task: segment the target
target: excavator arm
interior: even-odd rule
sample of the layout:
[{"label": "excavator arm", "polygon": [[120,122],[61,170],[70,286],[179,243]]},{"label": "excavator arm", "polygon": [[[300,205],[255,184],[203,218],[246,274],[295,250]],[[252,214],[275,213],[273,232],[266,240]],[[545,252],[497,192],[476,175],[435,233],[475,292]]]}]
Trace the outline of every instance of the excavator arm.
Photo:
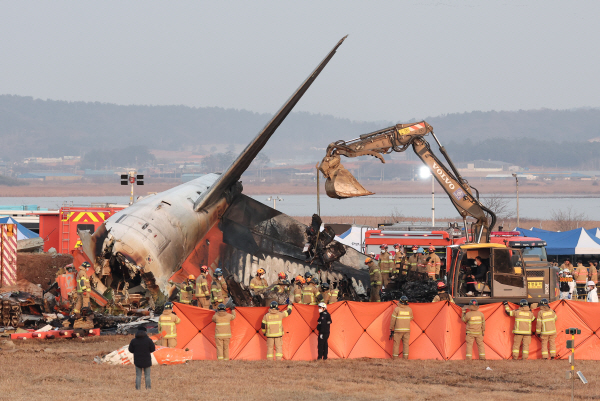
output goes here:
[{"label": "excavator arm", "polygon": [[[467,181],[462,178],[433,132],[433,128],[427,122],[423,121],[418,123],[406,124],[400,124],[378,131],[362,135],[358,138],[350,141],[338,141],[329,145],[319,168],[327,179],[325,184],[326,192],[329,197],[341,199],[345,198],[369,195],[373,194],[362,186],[351,173],[342,166],[340,156],[353,157],[368,155],[378,158],[381,162],[385,163],[383,155],[393,152],[402,152],[412,145],[413,150],[417,155],[429,168],[436,179],[445,191],[465,222],[466,229],[466,216],[473,217],[477,221],[471,225],[471,238],[476,242],[488,242],[490,233],[496,222],[496,217],[494,213],[480,202],[477,190],[469,185]],[[450,166],[450,170],[438,159],[432,151],[429,144],[423,137],[431,132],[439,147],[440,151]],[[472,190],[476,190],[476,196],[472,195]]]}]

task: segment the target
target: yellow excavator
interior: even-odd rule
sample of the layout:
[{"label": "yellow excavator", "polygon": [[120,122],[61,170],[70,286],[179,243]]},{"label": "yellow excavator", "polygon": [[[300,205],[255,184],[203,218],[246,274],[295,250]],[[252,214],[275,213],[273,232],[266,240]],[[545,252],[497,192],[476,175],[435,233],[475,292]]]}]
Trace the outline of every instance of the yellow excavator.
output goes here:
[{"label": "yellow excavator", "polygon": [[[447,251],[446,266],[446,279],[450,292],[459,303],[467,303],[469,299],[476,298],[483,303],[497,302],[501,300],[517,301],[523,298],[533,298],[528,292],[527,275],[544,277],[545,290],[543,295],[551,301],[557,297],[555,274],[546,267],[525,270],[521,249],[509,248],[501,244],[489,243],[491,232],[496,222],[496,214],[481,203],[477,189],[473,187],[461,176],[433,131],[433,127],[424,121],[415,123],[400,124],[377,131],[362,135],[358,138],[347,141],[340,140],[330,144],[319,168],[326,178],[325,188],[328,197],[340,199],[371,195],[341,163],[341,156],[351,157],[372,156],[385,163],[383,155],[395,152],[405,152],[411,145],[414,152],[430,169],[433,175],[445,191],[463,219],[467,241],[466,244],[449,246]],[[450,169],[434,154],[424,137],[429,134],[434,138]],[[481,272],[481,268],[476,267],[476,257],[482,258],[486,272],[484,277],[477,280],[468,279],[469,270]],[[471,217],[475,219],[468,230],[467,217]]]}]

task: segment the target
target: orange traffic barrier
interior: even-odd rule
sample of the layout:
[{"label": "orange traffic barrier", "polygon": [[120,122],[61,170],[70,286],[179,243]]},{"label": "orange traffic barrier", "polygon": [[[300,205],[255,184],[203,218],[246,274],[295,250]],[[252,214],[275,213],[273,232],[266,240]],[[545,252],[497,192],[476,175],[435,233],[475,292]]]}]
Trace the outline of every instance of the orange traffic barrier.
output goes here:
[{"label": "orange traffic barrier", "polygon": [[[389,338],[389,325],[392,312],[398,302],[365,303],[343,301],[327,306],[332,318],[331,333],[329,339],[329,358],[391,358],[393,342]],[[415,319],[411,322],[410,359],[466,360],[465,325],[461,319],[461,308],[448,302],[411,304]],[[576,327],[581,329],[576,348],[578,359],[600,360],[600,337],[596,334],[600,328],[600,304],[569,301],[556,301],[549,305],[557,314],[557,358],[567,359],[570,352],[566,347],[565,328]],[[190,348],[195,360],[216,359],[215,326],[212,321],[213,311],[176,303],[174,309],[181,321],[177,326],[178,338],[177,348]],[[299,304],[294,304],[294,312],[284,320],[283,357],[287,360],[312,360],[317,358],[317,335],[315,330],[318,317],[318,307]],[[230,359],[251,360],[266,359],[266,340],[260,329],[262,318],[267,311],[268,307],[238,307],[236,319],[231,322],[232,334],[230,345]],[[480,306],[479,310],[484,313],[486,320],[485,342],[487,359],[511,359],[513,319],[506,315],[501,302]],[[541,344],[537,336],[532,336],[529,359],[541,359]],[[519,305],[509,304],[512,309],[517,309]],[[536,317],[539,309],[533,311]]]}]

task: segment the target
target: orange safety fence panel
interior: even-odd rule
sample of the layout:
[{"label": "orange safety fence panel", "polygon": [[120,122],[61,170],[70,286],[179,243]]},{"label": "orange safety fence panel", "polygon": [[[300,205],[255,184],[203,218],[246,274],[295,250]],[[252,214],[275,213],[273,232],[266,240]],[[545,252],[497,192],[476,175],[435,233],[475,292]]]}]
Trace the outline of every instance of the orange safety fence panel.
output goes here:
[{"label": "orange safety fence panel", "polygon": [[[331,333],[329,339],[329,358],[391,358],[393,343],[389,338],[390,319],[397,302],[366,303],[342,301],[328,306],[332,318]],[[461,319],[461,308],[448,302],[410,304],[415,318],[411,323],[410,350],[410,359],[462,360],[466,358],[465,324]],[[568,358],[570,351],[566,347],[565,328],[578,327],[582,333],[576,336],[576,353],[578,359],[600,360],[600,305],[571,301],[556,301],[549,305],[557,314],[557,358]],[[316,327],[318,316],[318,306],[295,304],[292,314],[284,320],[283,352],[285,360],[314,360],[317,356],[318,333]],[[214,335],[213,311],[176,303],[174,309],[182,321],[178,326],[178,348],[188,348],[192,350],[194,359],[216,359]],[[254,360],[266,359],[266,340],[261,331],[262,318],[268,311],[268,307],[238,307],[236,311],[236,318],[231,322],[232,338],[230,344],[230,359]],[[507,316],[501,303],[480,306],[479,310],[486,316],[486,329],[484,337],[486,359],[510,359],[512,355],[514,317]],[[541,359],[541,342],[534,334],[530,346],[530,359]],[[473,358],[478,359],[478,346],[474,343]],[[517,305],[509,303],[510,309],[518,309]],[[540,310],[534,309],[534,315]]]}]

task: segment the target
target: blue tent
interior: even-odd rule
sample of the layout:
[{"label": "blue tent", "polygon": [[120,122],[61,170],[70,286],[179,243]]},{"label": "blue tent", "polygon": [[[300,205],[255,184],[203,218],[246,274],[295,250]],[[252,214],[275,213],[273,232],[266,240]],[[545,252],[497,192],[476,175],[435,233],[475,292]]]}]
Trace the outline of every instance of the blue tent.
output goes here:
[{"label": "blue tent", "polygon": [[594,235],[590,235],[588,231],[582,228],[563,232],[557,232],[534,228],[529,230],[520,228],[515,229],[526,237],[537,237],[547,242],[546,251],[548,255],[565,255],[588,254],[600,254],[600,239]]},{"label": "blue tent", "polygon": [[10,217],[4,217],[0,218],[0,224],[16,224],[17,226],[17,241],[25,239],[27,239],[39,237],[39,235],[32,231],[26,228],[22,225]]}]

